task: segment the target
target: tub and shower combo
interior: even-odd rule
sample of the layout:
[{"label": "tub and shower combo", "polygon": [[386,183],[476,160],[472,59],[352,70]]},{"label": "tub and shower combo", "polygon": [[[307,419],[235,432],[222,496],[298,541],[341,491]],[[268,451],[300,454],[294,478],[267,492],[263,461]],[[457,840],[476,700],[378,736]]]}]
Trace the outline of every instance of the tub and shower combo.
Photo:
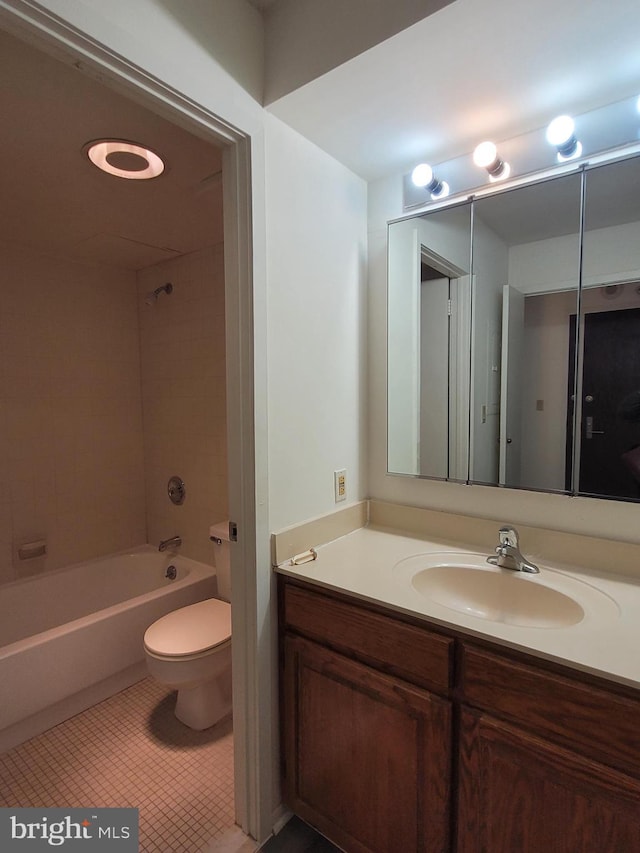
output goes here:
[{"label": "tub and shower combo", "polygon": [[142,679],[147,674],[143,643],[145,629],[163,615],[179,608],[216,595],[216,575],[213,567],[145,545],[132,550],[13,582],[0,587],[0,683],[2,687],[0,706],[0,753]]}]

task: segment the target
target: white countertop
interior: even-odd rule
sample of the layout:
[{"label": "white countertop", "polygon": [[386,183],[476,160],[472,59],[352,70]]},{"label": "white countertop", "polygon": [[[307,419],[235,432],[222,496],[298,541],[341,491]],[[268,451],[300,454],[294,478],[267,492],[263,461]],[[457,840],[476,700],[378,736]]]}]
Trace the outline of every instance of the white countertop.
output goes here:
[{"label": "white countertop", "polygon": [[382,528],[365,527],[316,548],[318,559],[296,566],[287,561],[276,568],[278,572],[330,590],[347,593],[361,600],[386,605],[392,610],[423,618],[434,624],[529,653],[640,689],[640,582],[625,576],[580,570],[574,566],[538,562],[540,575],[521,576],[522,582],[541,583],[565,592],[578,582],[586,596],[580,601],[585,612],[583,619],[576,624],[565,627],[527,627],[489,620],[439,604],[417,592],[411,584],[411,565],[415,566],[415,560],[397,565],[408,558],[440,552],[467,554],[481,554],[478,549],[418,538]]}]

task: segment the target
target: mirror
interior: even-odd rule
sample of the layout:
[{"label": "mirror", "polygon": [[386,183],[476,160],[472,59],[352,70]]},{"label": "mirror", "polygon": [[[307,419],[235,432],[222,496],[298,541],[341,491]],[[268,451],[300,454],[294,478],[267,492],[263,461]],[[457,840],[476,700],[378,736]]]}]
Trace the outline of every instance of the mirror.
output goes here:
[{"label": "mirror", "polygon": [[568,392],[568,370],[570,355],[570,316],[577,312],[580,263],[580,224],[581,174],[574,174],[485,197],[475,202],[473,243],[474,333],[471,423],[472,437],[471,482],[549,491],[565,491],[567,429],[572,433],[572,420],[567,408],[572,392]]},{"label": "mirror", "polygon": [[388,472],[484,484],[640,501],[640,309],[640,158],[636,157],[567,174],[389,224],[388,266]]},{"label": "mirror", "polygon": [[392,472],[466,481],[468,477],[468,412],[471,293],[470,289],[471,247],[471,203],[390,224],[388,230],[388,470]]},{"label": "mirror", "polygon": [[577,331],[576,362],[578,378],[576,397],[576,431],[573,488],[581,494],[640,501],[640,157],[612,163],[589,170],[585,176],[583,267],[580,324]]}]

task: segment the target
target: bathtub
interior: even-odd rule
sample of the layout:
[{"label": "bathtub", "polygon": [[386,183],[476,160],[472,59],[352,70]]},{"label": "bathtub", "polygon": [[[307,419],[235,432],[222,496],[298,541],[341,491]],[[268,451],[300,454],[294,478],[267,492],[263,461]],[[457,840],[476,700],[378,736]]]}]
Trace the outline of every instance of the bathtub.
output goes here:
[{"label": "bathtub", "polygon": [[[143,641],[145,629],[159,617],[178,608],[216,595],[215,568],[184,557],[159,552],[146,544],[131,550],[0,586],[0,753],[136,682],[146,675]],[[167,579],[164,574],[171,564],[178,571],[174,580]]]}]

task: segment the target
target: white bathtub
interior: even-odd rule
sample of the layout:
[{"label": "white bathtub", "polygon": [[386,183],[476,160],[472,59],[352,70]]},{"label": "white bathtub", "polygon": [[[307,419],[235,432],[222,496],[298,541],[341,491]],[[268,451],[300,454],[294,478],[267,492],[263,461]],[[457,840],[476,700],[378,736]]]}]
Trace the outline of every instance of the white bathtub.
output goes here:
[{"label": "white bathtub", "polygon": [[[146,545],[129,551],[0,586],[0,753],[139,680],[146,674],[143,644],[143,633],[151,623],[168,612],[216,594],[215,569],[184,557],[160,552]],[[177,568],[176,580],[168,580],[164,574],[171,564]]]}]

